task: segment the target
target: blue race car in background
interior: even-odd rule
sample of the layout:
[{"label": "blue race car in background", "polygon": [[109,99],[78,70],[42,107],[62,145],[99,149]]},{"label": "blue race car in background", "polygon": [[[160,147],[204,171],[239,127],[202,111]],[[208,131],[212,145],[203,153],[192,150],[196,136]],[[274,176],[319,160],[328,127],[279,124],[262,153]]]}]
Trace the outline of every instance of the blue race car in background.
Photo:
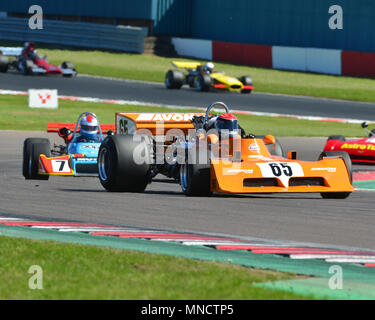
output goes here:
[{"label": "blue race car in background", "polygon": [[84,112],[78,118],[76,124],[72,123],[47,123],[47,132],[57,132],[60,137],[64,139],[66,145],[55,145],[52,150],[49,139],[43,138],[28,138],[24,141],[23,154],[23,176],[28,180],[48,180],[50,175],[71,176],[97,176],[98,172],[97,165],[97,159],[100,146],[103,139],[103,134],[113,135],[114,125],[100,125],[97,116],[90,112]]}]

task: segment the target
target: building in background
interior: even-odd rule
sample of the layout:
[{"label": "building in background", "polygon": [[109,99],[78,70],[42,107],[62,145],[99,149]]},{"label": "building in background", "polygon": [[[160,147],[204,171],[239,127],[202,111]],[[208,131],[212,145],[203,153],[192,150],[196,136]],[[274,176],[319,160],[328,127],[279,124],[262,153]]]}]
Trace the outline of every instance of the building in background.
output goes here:
[{"label": "building in background", "polygon": [[[43,8],[45,18],[51,19],[142,26],[148,27],[149,35],[176,37],[211,41],[212,51],[212,58],[228,61],[227,52],[237,57],[229,61],[253,65],[281,67],[290,65],[285,56],[292,55],[302,63],[302,59],[319,60],[321,52],[312,51],[307,53],[298,50],[286,51],[280,47],[327,49],[340,51],[328,51],[323,56],[333,63],[332,73],[341,75],[341,69],[345,69],[344,74],[375,76],[375,1],[371,0],[257,0],[239,0],[235,1],[219,0],[112,0],[37,0],[38,4]],[[29,8],[36,1],[22,0],[14,0],[0,2],[0,12],[7,12],[8,16],[26,17]],[[329,21],[333,14],[329,10],[334,5],[342,7],[342,28],[332,30],[329,26]],[[326,66],[311,70],[305,65],[302,70],[318,72]],[[281,61],[275,61],[275,51],[282,56]],[[259,58],[254,59],[248,57],[250,51]],[[366,65],[367,71],[356,71],[362,69]],[[343,60],[338,64],[336,56]],[[266,54],[265,59],[259,59]]]}]

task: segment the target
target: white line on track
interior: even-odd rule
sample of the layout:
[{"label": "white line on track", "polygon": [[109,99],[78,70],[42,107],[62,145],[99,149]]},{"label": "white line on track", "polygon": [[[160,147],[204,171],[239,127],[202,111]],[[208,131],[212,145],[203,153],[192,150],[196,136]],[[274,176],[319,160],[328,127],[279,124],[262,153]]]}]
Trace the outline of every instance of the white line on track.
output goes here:
[{"label": "white line on track", "polygon": [[357,255],[349,255],[341,254],[337,253],[339,254],[326,254],[328,255],[322,254],[291,254],[290,257],[292,259],[302,259],[300,260],[307,259],[367,259],[374,260],[375,256]]}]

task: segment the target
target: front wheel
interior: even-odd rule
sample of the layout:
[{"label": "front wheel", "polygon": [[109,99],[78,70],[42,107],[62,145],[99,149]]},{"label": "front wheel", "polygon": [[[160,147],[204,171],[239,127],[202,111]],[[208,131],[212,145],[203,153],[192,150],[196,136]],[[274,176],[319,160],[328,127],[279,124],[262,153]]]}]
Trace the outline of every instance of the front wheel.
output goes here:
[{"label": "front wheel", "polygon": [[0,72],[2,73],[6,73],[8,70],[10,64],[9,62],[9,58],[7,56],[1,55],[0,56]]},{"label": "front wheel", "polygon": [[[352,170],[352,163],[350,157],[347,152],[341,151],[325,151],[320,154],[318,161],[323,159],[323,157],[342,157],[346,165],[348,172],[350,181],[352,184],[353,179]],[[322,198],[327,199],[344,199],[348,197],[351,193],[352,192],[329,192],[325,193],[321,193]]]},{"label": "front wheel", "polygon": [[189,160],[192,162],[193,158],[192,155],[187,159],[185,163],[180,166],[180,182],[181,188],[184,194],[188,196],[210,196],[212,193],[210,187],[210,175],[211,169],[210,162],[208,158],[208,152],[204,154],[201,152],[196,154],[194,163],[190,163],[189,164]]},{"label": "front wheel", "polygon": [[[240,81],[243,85],[248,86],[252,86],[253,84],[252,79],[248,76],[241,76],[243,77],[239,78]],[[241,93],[246,94],[250,94],[252,91],[252,89],[243,89],[242,88]]]},{"label": "front wheel", "polygon": [[38,138],[29,138],[24,141],[23,156],[23,175],[26,180],[48,180],[50,176],[46,175],[39,175],[38,170],[39,172],[39,163],[40,155],[43,154],[48,157],[50,157],[50,143],[48,139]]},{"label": "front wheel", "polygon": [[105,189],[110,192],[143,192],[150,180],[150,155],[148,147],[144,137],[140,136],[126,135],[112,135],[106,137],[100,147],[98,158],[98,170],[100,182]]}]

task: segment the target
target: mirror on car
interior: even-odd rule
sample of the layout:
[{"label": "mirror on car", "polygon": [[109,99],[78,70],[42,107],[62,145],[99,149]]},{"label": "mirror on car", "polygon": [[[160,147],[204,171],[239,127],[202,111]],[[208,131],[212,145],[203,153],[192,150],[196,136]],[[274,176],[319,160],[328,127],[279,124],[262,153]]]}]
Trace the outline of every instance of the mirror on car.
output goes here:
[{"label": "mirror on car", "polygon": [[270,135],[266,135],[263,140],[264,140],[265,144],[271,144],[275,145],[276,144],[276,140],[274,136]]}]

